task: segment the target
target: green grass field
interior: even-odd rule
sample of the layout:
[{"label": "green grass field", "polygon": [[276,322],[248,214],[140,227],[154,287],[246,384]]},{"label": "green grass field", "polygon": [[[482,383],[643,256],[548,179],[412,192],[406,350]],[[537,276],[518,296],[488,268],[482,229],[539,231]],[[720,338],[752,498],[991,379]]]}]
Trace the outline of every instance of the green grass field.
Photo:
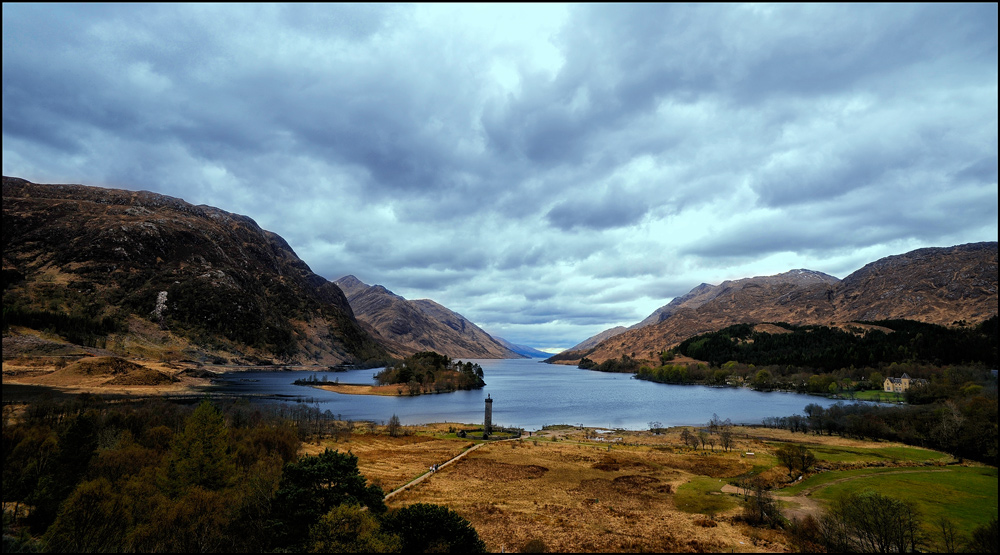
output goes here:
[{"label": "green grass field", "polygon": [[897,472],[901,470],[900,468],[869,468],[844,471],[834,471],[824,472],[813,475],[794,485],[780,489],[779,493],[783,495],[796,495],[800,493],[804,490],[812,490],[824,487],[834,482],[846,479],[854,479],[861,476]]},{"label": "green grass field", "polygon": [[678,487],[674,496],[674,503],[677,508],[689,513],[710,515],[733,508],[737,506],[737,500],[729,495],[721,494],[721,488],[726,482],[717,478],[695,477],[688,482]]},{"label": "green grass field", "polygon": [[962,536],[969,537],[974,529],[997,517],[998,491],[998,475],[996,467],[936,467],[886,468],[828,472],[813,476],[794,486],[781,490],[781,495],[793,495],[803,490],[817,488],[810,497],[829,502],[847,493],[870,489],[884,495],[913,503],[920,514],[922,532],[928,545],[937,548],[940,535],[938,524],[942,518],[950,519]]},{"label": "green grass field", "polygon": [[887,447],[865,448],[825,446],[807,446],[819,461],[836,462],[840,463],[889,461],[890,462],[947,462],[951,457],[943,453],[916,447]]},{"label": "green grass field", "polygon": [[894,392],[888,392],[880,390],[868,390],[866,391],[862,391],[854,392],[854,399],[864,401],[884,402],[895,403],[903,402],[904,398],[903,394]]}]

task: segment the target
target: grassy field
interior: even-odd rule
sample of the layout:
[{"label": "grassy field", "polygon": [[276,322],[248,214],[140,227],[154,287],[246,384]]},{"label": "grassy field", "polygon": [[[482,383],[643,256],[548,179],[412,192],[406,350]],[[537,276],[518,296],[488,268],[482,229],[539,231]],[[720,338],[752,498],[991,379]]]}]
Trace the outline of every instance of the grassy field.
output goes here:
[{"label": "grassy field", "polygon": [[984,524],[997,517],[998,489],[997,468],[951,466],[942,468],[879,469],[878,473],[854,471],[853,475],[833,471],[824,477],[827,483],[812,494],[815,498],[830,501],[848,492],[870,489],[885,495],[913,503],[921,516],[923,533],[929,545],[934,546],[939,533],[937,526],[942,518],[950,519],[961,534],[969,536],[975,528]]},{"label": "grassy field", "polygon": [[901,446],[871,447],[844,447],[824,445],[811,445],[807,443],[802,443],[809,448],[818,461],[837,463],[869,463],[882,462],[886,463],[927,462],[945,462],[951,458],[946,454],[922,448]]},{"label": "grassy field", "polygon": [[[835,468],[863,467],[817,473],[779,492],[782,505],[800,510],[807,503],[814,511],[843,491],[874,486],[886,494],[914,501],[924,517],[928,546],[933,546],[933,528],[939,515],[948,515],[965,534],[997,513],[997,470],[943,465],[949,458],[936,452],[888,443],[878,443],[760,428],[738,428],[736,448],[729,452],[682,447],[679,428],[663,433],[616,431],[622,441],[612,444],[592,439],[598,434],[573,426],[551,426],[529,438],[487,444],[390,499],[391,508],[421,502],[447,505],[472,523],[491,551],[518,551],[530,540],[541,540],[549,551],[600,552],[641,551],[678,552],[726,551],[747,552],[783,552],[794,544],[782,531],[753,529],[740,521],[742,497],[721,491],[729,480],[756,473],[780,482],[788,479],[786,469],[778,466],[771,452],[784,442],[797,441],[813,450],[823,465]],[[455,437],[453,430],[472,426],[461,424],[441,424],[408,430],[409,435],[391,438],[382,431],[359,433],[337,443],[329,440],[306,447],[310,453],[329,447],[357,454],[361,472],[388,492],[427,472],[429,465],[443,462],[472,446],[472,441]]]},{"label": "grassy field", "polygon": [[904,398],[903,394],[895,392],[888,392],[881,390],[868,390],[864,391],[854,392],[854,399],[861,401],[868,401],[892,403],[900,403],[904,401]]},{"label": "grassy field", "polygon": [[725,482],[721,479],[696,476],[678,487],[674,497],[674,503],[677,508],[685,512],[708,515],[713,515],[726,512],[738,506],[737,499],[729,495],[720,495],[720,491]]}]

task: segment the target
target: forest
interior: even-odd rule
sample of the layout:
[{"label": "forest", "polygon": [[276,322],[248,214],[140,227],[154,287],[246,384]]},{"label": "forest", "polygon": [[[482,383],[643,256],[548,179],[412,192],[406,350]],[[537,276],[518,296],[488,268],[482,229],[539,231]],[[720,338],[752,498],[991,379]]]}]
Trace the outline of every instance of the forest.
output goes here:
[{"label": "forest", "polygon": [[306,407],[268,407],[241,402],[222,403],[205,400],[194,406],[156,400],[109,402],[96,396],[82,395],[70,401],[32,403],[16,414],[9,404],[3,410],[4,552],[68,551],[73,552],[152,552],[347,551],[410,552],[441,551],[484,552],[485,546],[472,526],[451,509],[426,503],[387,511],[383,491],[360,474],[355,455],[329,450],[315,456],[298,456],[299,442],[335,422]]},{"label": "forest", "polygon": [[[850,367],[876,367],[892,363],[921,362],[939,366],[957,364],[982,364],[995,369],[997,365],[998,324],[997,315],[975,326],[961,325],[949,327],[906,320],[858,322],[864,326],[850,327],[846,330],[827,326],[796,326],[784,323],[774,323],[789,333],[770,333],[755,331],[755,324],[741,324],[689,338],[673,349],[673,353],[685,355],[717,367],[729,361],[757,365],[789,365],[827,371]],[[889,329],[888,333],[879,328]]]},{"label": "forest", "polygon": [[485,386],[483,370],[480,365],[470,362],[454,361],[449,357],[430,351],[418,353],[390,365],[374,376],[379,385],[398,384],[406,388],[411,396],[423,393],[436,393],[463,390],[479,389]]}]

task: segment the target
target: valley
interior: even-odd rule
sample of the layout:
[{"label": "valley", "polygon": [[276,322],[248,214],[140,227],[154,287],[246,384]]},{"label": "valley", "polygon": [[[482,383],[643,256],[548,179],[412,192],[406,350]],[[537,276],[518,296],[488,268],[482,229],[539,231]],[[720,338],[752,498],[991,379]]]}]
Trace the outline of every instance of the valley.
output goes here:
[{"label": "valley", "polygon": [[[56,428],[41,415],[56,399],[92,405],[88,418],[113,427],[118,409],[137,403],[168,403],[174,429],[181,429],[185,406],[202,398],[232,405],[225,425],[241,442],[240,473],[266,465],[271,487],[277,487],[283,461],[324,456],[327,448],[352,452],[367,483],[388,493],[477,444],[456,434],[482,420],[483,398],[497,399],[492,422],[526,430],[526,438],[486,443],[388,499],[390,510],[428,503],[448,507],[474,526],[490,551],[811,551],[833,540],[820,536],[815,520],[832,512],[841,495],[881,485],[921,509],[919,545],[929,550],[953,546],[934,527],[949,514],[918,491],[943,483],[939,496],[958,508],[953,535],[970,546],[975,532],[996,517],[996,378],[987,371],[996,352],[997,242],[920,249],[871,262],[842,280],[810,269],[699,285],[632,326],[609,329],[540,364],[535,351],[492,336],[467,318],[429,299],[410,300],[349,275],[332,282],[312,272],[284,240],[246,217],[152,193],[66,185],[39,185],[4,176],[3,353],[5,437],[23,421]],[[177,450],[160,431],[141,438],[146,473],[167,473]],[[890,398],[905,405],[839,404],[860,397],[881,401],[879,380],[907,372],[928,385]],[[271,432],[251,432],[245,410],[272,416]],[[55,518],[60,499],[16,496]],[[799,480],[781,454],[787,445],[803,455]],[[86,495],[100,484],[74,481],[57,495]],[[108,452],[135,448],[125,435]],[[280,429],[286,445],[263,437]],[[248,491],[223,494],[251,503]],[[34,437],[22,429],[10,441]]]}]

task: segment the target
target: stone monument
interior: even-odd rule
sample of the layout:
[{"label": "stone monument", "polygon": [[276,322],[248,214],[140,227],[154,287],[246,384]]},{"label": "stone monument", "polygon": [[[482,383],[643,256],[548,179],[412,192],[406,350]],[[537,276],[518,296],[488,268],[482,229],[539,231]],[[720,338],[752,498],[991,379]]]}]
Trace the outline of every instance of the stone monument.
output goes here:
[{"label": "stone monument", "polygon": [[493,401],[489,394],[488,395],[485,401],[485,408],[484,431],[484,438],[492,433],[492,405]]}]

